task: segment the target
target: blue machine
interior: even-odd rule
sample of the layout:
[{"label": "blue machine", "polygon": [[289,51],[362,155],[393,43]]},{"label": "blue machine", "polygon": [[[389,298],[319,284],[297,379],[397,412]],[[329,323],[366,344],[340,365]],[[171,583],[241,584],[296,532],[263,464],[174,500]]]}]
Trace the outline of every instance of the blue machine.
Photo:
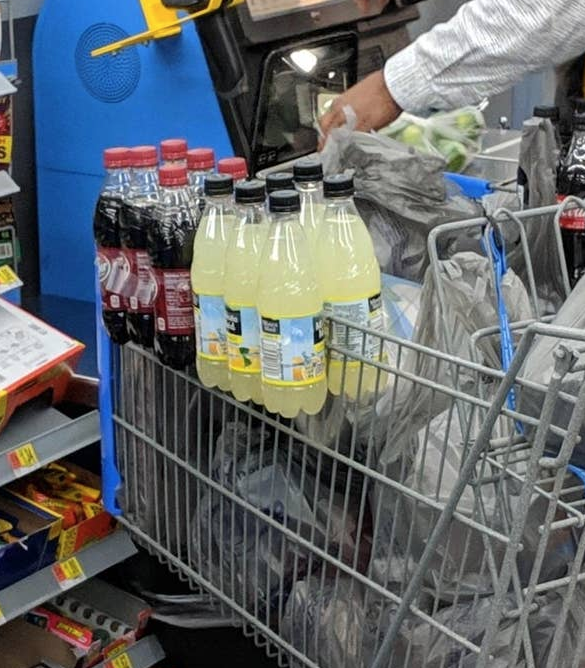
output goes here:
[{"label": "blue machine", "polygon": [[232,154],[232,148],[197,34],[192,23],[185,25],[180,35],[152,43],[147,47],[133,47],[113,56],[91,58],[89,51],[144,30],[145,22],[138,0],[76,0],[45,0],[36,26],[33,55],[41,279],[41,293],[93,302],[95,293],[92,223],[93,210],[103,177],[102,152],[105,147],[119,145],[157,144],[164,138],[185,137],[191,146],[211,146],[220,158]]}]

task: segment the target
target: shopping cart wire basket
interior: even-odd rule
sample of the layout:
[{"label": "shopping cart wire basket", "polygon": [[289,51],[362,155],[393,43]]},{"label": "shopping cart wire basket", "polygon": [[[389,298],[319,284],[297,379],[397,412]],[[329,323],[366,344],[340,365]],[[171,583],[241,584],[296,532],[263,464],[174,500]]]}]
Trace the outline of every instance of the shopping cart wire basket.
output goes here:
[{"label": "shopping cart wire basket", "polygon": [[[282,665],[341,668],[388,668],[392,666],[579,666],[585,651],[585,580],[584,487],[575,453],[580,451],[585,405],[585,330],[566,326],[543,308],[540,287],[534,276],[526,282],[526,304],[533,304],[530,318],[509,323],[515,350],[506,372],[490,360],[486,343],[499,341],[498,320],[469,333],[466,350],[454,349],[447,323],[439,323],[444,336],[434,347],[334,320],[349,342],[360,336],[364,352],[371,337],[381,338],[380,357],[372,362],[352,345],[334,346],[346,365],[359,366],[362,380],[374,371],[375,387],[359,382],[357,396],[330,396],[321,414],[286,420],[220,392],[204,388],[194,375],[164,368],[151,353],[129,344],[117,349],[100,333],[104,482],[104,500],[135,539],[192,585],[209,593],[210,601]],[[558,207],[498,217],[498,224],[518,228],[517,221],[558,226]],[[438,269],[445,260],[431,252],[428,280],[442,280]],[[547,373],[529,374],[531,367],[541,368],[534,352],[545,351]],[[532,268],[530,237],[535,228],[519,244]],[[483,230],[490,221],[484,219],[454,227]],[[512,390],[517,401],[507,402]]]}]

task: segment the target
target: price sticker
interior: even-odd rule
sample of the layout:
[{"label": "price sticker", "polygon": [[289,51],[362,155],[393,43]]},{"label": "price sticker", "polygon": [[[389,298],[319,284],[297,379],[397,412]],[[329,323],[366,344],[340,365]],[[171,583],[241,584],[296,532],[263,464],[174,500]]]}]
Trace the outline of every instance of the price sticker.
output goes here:
[{"label": "price sticker", "polygon": [[87,579],[82,567],[78,559],[74,557],[54,565],[52,570],[55,578],[61,589],[67,590],[79,584]]},{"label": "price sticker", "polygon": [[0,626],[1,626],[7,623],[7,620],[1,608],[0,609]]},{"label": "price sticker", "polygon": [[106,668],[134,668],[131,660],[127,653],[124,653],[112,659],[106,664]]},{"label": "price sticker", "polygon": [[23,477],[34,470],[39,467],[39,460],[35,449],[33,443],[27,443],[12,451],[7,454],[8,460],[14,474],[17,478]]}]

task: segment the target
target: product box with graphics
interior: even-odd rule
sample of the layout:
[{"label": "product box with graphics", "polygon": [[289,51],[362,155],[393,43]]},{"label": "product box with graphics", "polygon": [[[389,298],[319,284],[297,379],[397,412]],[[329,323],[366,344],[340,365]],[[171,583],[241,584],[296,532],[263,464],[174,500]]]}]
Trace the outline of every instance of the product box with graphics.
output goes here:
[{"label": "product box with graphics", "polygon": [[27,312],[0,298],[0,430],[4,427],[17,407],[46,392],[51,392],[53,403],[61,401],[65,394],[72,372],[84,349],[83,344],[63,334]]},{"label": "product box with graphics", "polygon": [[61,518],[24,499],[17,498],[0,488],[0,589],[5,588],[55,561],[59,537],[62,525]]}]

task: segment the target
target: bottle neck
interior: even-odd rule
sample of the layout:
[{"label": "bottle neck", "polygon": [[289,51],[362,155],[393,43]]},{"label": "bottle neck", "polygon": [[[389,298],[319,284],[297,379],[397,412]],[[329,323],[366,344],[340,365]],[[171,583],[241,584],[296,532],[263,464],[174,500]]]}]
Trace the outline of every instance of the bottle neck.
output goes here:
[{"label": "bottle neck", "polygon": [[353,197],[336,197],[334,198],[329,198],[325,199],[326,208],[325,215],[331,215],[332,213],[343,212],[349,215],[357,215],[357,210],[354,202]]},{"label": "bottle neck", "polygon": [[233,209],[234,205],[233,198],[233,194],[229,194],[215,195],[206,195],[207,208],[212,207],[224,209]]},{"label": "bottle neck", "polygon": [[322,192],[323,186],[322,181],[316,181],[312,182],[296,182],[295,185],[297,190],[302,193]]},{"label": "bottle neck", "polygon": [[300,211],[294,211],[292,212],[271,212],[270,216],[271,220],[273,226],[278,224],[281,225],[297,225],[300,227]]},{"label": "bottle neck", "polygon": [[257,202],[259,203],[240,204],[236,204],[236,212],[239,220],[245,224],[262,224],[266,219],[266,212],[264,202]]},{"label": "bottle neck", "polygon": [[137,167],[132,170],[130,186],[130,197],[150,196],[154,198],[157,194],[159,189],[157,167]]},{"label": "bottle neck", "polygon": [[128,189],[130,181],[130,174],[128,168],[111,168],[106,170],[106,174],[102,188],[102,192],[122,194],[126,193]]}]

